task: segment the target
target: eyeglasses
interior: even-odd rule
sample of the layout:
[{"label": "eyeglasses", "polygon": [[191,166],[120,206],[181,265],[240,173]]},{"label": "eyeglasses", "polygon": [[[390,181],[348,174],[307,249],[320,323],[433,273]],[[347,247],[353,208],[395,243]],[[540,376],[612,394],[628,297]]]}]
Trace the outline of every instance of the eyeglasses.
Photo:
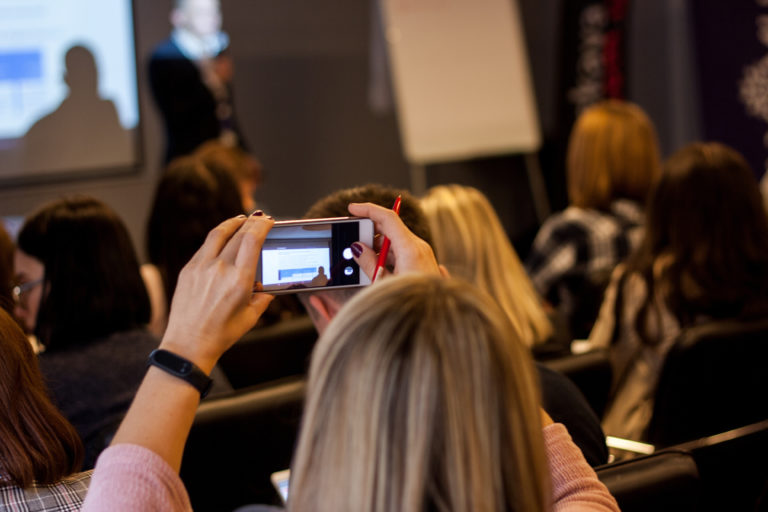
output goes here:
[{"label": "eyeglasses", "polygon": [[36,280],[30,281],[13,286],[12,291],[13,300],[16,305],[22,305],[22,297],[37,286],[43,282],[43,278],[41,278]]}]

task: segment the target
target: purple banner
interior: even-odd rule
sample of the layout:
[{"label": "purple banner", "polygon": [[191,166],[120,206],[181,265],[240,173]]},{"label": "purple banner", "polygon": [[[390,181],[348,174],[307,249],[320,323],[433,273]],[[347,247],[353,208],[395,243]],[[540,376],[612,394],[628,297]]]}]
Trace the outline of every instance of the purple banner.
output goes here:
[{"label": "purple banner", "polygon": [[703,130],[704,138],[721,142],[734,147],[746,157],[759,178],[765,171],[768,151],[768,0],[741,0],[737,2],[725,2],[721,0],[697,0],[691,3],[695,32]]}]

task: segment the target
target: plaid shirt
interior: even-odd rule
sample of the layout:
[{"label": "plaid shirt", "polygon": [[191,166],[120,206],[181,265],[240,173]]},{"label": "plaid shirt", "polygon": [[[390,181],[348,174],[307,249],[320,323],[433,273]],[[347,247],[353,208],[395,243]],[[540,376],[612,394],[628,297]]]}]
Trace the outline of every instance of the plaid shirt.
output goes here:
[{"label": "plaid shirt", "polygon": [[[569,320],[573,335],[579,337],[586,336],[584,329],[574,325],[590,325],[596,318],[602,298],[602,291],[616,265],[625,259],[639,244],[642,235],[643,209],[636,202],[624,199],[612,202],[609,212],[570,207],[546,220],[536,237],[526,263],[526,268],[537,291]],[[583,317],[574,321],[574,317],[579,315]]]},{"label": "plaid shirt", "polygon": [[79,511],[85,498],[90,483],[92,470],[66,477],[57,483],[50,485],[33,485],[27,488],[23,489],[9,483],[5,483],[0,480],[0,511],[6,512],[75,512]]}]

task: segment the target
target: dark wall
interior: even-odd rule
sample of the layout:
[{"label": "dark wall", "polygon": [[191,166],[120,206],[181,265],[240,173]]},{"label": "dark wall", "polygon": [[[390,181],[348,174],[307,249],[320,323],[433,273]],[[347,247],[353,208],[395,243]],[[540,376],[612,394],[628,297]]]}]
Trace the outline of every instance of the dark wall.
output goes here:
[{"label": "dark wall", "polygon": [[236,68],[235,90],[237,107],[248,141],[266,168],[266,182],[256,198],[269,211],[278,216],[299,216],[319,197],[340,188],[375,181],[406,188],[410,184],[408,168],[401,155],[395,116],[391,114],[382,116],[372,115],[367,105],[369,25],[369,2],[357,0],[330,0],[319,4],[310,0],[255,1],[251,0],[223,0],[225,27],[230,33]]}]

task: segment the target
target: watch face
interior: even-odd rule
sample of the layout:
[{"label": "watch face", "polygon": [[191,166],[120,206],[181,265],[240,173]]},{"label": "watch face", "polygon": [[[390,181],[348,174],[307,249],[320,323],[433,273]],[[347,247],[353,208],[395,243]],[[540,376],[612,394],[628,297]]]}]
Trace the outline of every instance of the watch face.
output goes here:
[{"label": "watch face", "polygon": [[191,363],[167,351],[158,351],[154,353],[154,357],[157,362],[180,374],[188,374],[192,369]]}]

